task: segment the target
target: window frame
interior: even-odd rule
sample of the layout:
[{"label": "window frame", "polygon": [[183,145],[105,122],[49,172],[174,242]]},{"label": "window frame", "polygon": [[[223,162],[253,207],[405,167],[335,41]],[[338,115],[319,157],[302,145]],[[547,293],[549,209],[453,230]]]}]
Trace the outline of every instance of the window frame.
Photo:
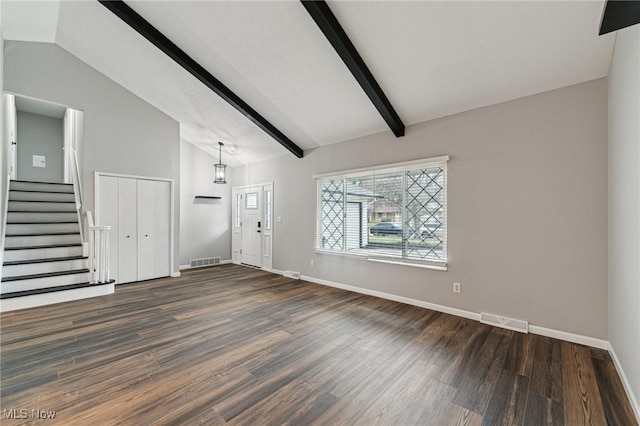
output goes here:
[{"label": "window frame", "polygon": [[[447,271],[449,259],[448,242],[449,231],[448,222],[448,169],[449,155],[430,158],[382,165],[366,168],[355,169],[314,175],[313,178],[316,182],[316,220],[314,242],[314,252],[320,254],[327,254],[369,261]],[[444,235],[443,252],[444,256],[443,260],[429,259],[418,259],[388,255],[376,255],[359,252],[349,252],[346,242],[347,238],[347,226],[346,213],[343,213],[342,228],[342,238],[344,242],[340,250],[322,249],[320,242],[322,237],[323,199],[323,192],[322,181],[343,179],[343,197],[346,206],[346,188],[347,180],[376,173],[403,173],[403,186],[402,190],[403,204],[402,208],[403,226],[407,212],[406,199],[407,194],[406,175],[408,171],[422,170],[441,166],[443,177],[443,221]]]}]

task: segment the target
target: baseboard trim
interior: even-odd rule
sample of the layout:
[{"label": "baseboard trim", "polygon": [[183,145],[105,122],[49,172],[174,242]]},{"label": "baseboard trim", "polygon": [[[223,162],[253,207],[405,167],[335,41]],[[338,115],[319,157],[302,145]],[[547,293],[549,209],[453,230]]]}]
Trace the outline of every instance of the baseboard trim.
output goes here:
[{"label": "baseboard trim", "polygon": [[533,325],[529,325],[529,330],[531,333],[566,341],[605,350],[608,350],[608,341],[587,336],[580,335],[568,332]]},{"label": "baseboard trim", "polygon": [[349,285],[338,283],[317,278],[304,275],[301,275],[300,279],[318,284],[329,286],[372,296],[420,307],[457,316],[479,321],[480,319],[480,314],[468,311],[418,300],[388,293]]},{"label": "baseboard trim", "polygon": [[[359,293],[420,307],[469,319],[480,321],[481,314],[443,305],[436,304],[415,299],[374,290],[334,282],[309,276],[303,275],[299,279],[310,282]],[[533,325],[529,324],[529,333],[555,338],[573,343],[589,346],[601,349],[609,349],[608,341],[577,334]],[[272,270],[273,273],[283,275],[284,271]]]},{"label": "baseboard trim", "polygon": [[182,274],[178,271],[179,272],[172,272],[170,275],[170,277],[180,277],[181,275]]},{"label": "baseboard trim", "polygon": [[610,354],[617,372],[622,382],[627,396],[629,400],[637,420],[640,424],[640,404],[633,391],[618,357],[612,345],[608,341],[608,350]]}]

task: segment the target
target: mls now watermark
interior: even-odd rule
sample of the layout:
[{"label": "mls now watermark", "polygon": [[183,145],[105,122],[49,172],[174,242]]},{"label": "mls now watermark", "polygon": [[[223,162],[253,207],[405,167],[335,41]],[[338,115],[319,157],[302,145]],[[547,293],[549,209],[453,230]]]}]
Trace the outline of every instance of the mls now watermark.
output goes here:
[{"label": "mls now watermark", "polygon": [[56,411],[39,409],[3,409],[3,418],[6,419],[54,419],[56,415]]}]

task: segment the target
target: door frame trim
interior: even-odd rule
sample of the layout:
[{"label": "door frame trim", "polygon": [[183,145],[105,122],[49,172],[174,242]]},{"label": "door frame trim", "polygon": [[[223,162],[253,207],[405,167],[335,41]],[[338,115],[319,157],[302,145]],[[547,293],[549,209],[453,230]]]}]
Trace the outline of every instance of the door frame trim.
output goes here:
[{"label": "door frame trim", "polygon": [[94,171],[94,211],[95,223],[99,225],[99,180],[101,176],[109,177],[126,178],[145,180],[169,182],[170,184],[170,259],[171,263],[170,268],[170,276],[174,275],[179,276],[179,265],[177,272],[173,267],[177,263],[175,257],[175,179],[171,178],[143,176],[123,174],[107,172]]},{"label": "door frame trim", "polygon": [[[239,191],[247,188],[258,187],[262,187],[263,193],[262,202],[265,202],[264,193],[267,188],[271,191],[271,227],[269,235],[269,246],[268,250],[269,256],[265,256],[265,249],[264,244],[265,238],[265,232],[261,234],[261,269],[269,271],[273,269],[273,240],[275,233],[275,226],[274,207],[275,203],[274,186],[274,181],[236,186],[232,186],[231,197],[231,221],[230,225],[231,233],[231,255],[233,263],[241,264],[241,255],[236,251],[237,247],[235,243],[235,228],[236,211],[237,207],[236,202],[236,198]],[[262,222],[264,223],[265,212],[263,207]],[[241,246],[241,238],[239,242]]]}]

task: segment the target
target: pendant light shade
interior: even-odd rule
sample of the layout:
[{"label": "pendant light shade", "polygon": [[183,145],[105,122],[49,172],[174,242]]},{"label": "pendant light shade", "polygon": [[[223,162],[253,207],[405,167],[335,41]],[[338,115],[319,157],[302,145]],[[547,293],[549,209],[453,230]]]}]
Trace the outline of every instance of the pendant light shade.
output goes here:
[{"label": "pendant light shade", "polygon": [[221,142],[218,142],[219,146],[219,163],[214,165],[214,183],[221,184],[226,184],[226,165],[222,164],[221,159],[221,148],[225,145]]}]

